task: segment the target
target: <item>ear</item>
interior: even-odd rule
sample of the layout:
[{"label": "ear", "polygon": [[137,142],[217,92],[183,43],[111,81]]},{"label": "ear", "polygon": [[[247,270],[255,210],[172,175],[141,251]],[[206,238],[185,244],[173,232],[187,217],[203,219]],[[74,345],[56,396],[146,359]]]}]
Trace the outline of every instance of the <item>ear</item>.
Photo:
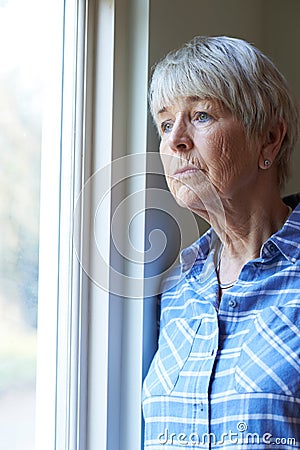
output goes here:
[{"label": "ear", "polygon": [[[286,134],[286,123],[282,120],[281,122],[277,122],[273,127],[269,129],[268,133],[267,133],[265,142],[262,147],[260,156],[259,161],[259,167],[262,169],[268,169],[273,163],[281,147],[283,141]],[[270,162],[266,164],[266,161]]]}]

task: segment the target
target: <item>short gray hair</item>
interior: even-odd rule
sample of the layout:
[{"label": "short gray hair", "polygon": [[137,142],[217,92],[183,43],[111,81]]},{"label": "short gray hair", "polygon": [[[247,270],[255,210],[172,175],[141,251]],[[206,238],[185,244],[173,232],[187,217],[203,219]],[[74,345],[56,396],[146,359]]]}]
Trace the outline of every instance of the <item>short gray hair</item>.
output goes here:
[{"label": "short gray hair", "polygon": [[154,67],[150,88],[150,109],[155,119],[159,111],[164,107],[181,97],[197,96],[204,99],[209,98],[221,101],[244,126],[248,136],[263,135],[269,127],[276,123],[285,121],[287,128],[286,134],[276,160],[278,167],[278,186],[283,187],[289,175],[291,154],[297,142],[299,125],[299,113],[296,101],[287,84],[286,80],[270,59],[254,46],[243,40],[224,36],[216,37],[197,36],[178,50],[172,51]]}]

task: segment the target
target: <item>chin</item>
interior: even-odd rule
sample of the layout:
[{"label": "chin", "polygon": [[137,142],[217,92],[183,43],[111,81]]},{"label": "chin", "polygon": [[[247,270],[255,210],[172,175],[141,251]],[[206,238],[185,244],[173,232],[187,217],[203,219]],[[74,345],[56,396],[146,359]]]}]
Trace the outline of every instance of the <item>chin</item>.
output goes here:
[{"label": "chin", "polygon": [[185,188],[186,189],[180,189],[180,191],[172,194],[174,197],[179,206],[186,208],[190,210],[205,210],[205,207],[199,196],[193,191],[189,189]]}]

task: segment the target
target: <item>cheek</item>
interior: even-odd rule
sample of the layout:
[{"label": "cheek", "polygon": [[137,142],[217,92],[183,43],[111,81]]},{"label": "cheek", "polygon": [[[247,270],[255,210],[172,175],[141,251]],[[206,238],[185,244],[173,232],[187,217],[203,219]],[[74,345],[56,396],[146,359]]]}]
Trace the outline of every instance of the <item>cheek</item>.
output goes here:
[{"label": "cheek", "polygon": [[172,154],[165,152],[161,144],[160,149],[160,156],[167,184],[171,193],[175,196],[178,191],[179,188],[181,187],[179,182],[171,176],[175,173],[175,172],[178,166],[178,156],[175,155],[177,154]]},{"label": "cheek", "polygon": [[209,147],[211,150],[208,167],[210,176],[214,179],[217,185],[221,185],[228,182],[232,178],[236,176],[240,171],[242,165],[244,164],[243,159],[244,143],[242,143],[238,136],[233,140],[229,133],[214,136],[214,137],[211,141]]},{"label": "cheek", "polygon": [[159,149],[160,156],[164,171],[165,175],[169,174],[171,170],[172,159],[172,155],[166,151],[164,143],[161,141]]},{"label": "cheek", "polygon": [[163,146],[161,144],[160,149],[160,156],[164,171],[165,175],[168,176],[168,175],[172,175],[176,172],[178,168],[182,163],[182,158],[178,155],[172,151],[165,150]]},{"label": "cheek", "polygon": [[236,192],[239,192],[241,189],[254,183],[257,175],[257,169],[258,165],[257,160],[257,149],[252,145],[248,145],[245,139],[237,134],[233,134],[233,136],[225,136],[219,143],[220,154],[218,159],[215,160],[210,170],[210,179],[212,183],[221,194],[228,195],[232,195]]}]

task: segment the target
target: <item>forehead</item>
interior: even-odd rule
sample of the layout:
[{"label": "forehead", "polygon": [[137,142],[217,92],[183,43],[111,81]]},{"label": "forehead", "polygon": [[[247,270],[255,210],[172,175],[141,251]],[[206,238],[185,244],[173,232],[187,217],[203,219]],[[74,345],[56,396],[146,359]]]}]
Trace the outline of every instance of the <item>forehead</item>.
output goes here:
[{"label": "forehead", "polygon": [[175,108],[180,108],[193,107],[194,105],[204,101],[206,101],[196,96],[188,96],[186,97],[180,97],[173,100],[175,101],[170,102],[167,104],[162,106],[157,113],[157,117],[165,112],[172,110]]},{"label": "forehead", "polygon": [[167,104],[162,106],[159,110],[155,117],[156,121],[160,120],[163,117],[167,114],[175,114],[180,111],[188,111],[194,108],[200,108],[204,111],[212,111],[219,112],[227,110],[227,109],[222,102],[216,99],[208,98],[201,98],[197,96],[189,96],[185,97],[180,97],[175,99]]}]

